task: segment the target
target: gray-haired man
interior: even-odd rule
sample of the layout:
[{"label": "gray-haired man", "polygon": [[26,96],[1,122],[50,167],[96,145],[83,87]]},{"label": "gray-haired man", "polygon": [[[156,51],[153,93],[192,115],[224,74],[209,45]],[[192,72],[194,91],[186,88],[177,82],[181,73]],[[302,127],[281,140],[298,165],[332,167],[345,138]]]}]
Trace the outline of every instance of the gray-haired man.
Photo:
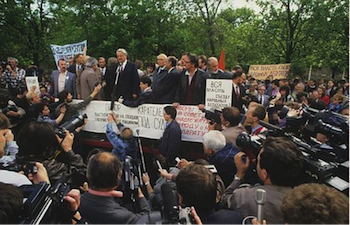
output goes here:
[{"label": "gray-haired man", "polygon": [[[91,57],[89,59],[88,57],[86,64],[86,68],[82,73],[80,78],[81,84],[81,95],[82,99],[85,99],[93,92],[96,85],[101,84],[101,79],[100,74],[98,70],[98,62],[95,58]],[[103,92],[99,92],[94,99],[99,100],[103,100]]]}]

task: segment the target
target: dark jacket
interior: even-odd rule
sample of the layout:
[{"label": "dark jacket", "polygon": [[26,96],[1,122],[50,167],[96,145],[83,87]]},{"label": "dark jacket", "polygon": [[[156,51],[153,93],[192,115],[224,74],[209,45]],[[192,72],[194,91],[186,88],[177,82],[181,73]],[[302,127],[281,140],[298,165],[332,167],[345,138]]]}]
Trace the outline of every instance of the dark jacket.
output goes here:
[{"label": "dark jacket", "polygon": [[220,70],[218,70],[216,74],[210,73],[208,71],[208,79],[232,79],[232,74],[229,72],[224,71]]},{"label": "dark jacket", "polygon": [[233,180],[234,176],[236,173],[236,168],[234,160],[235,155],[240,151],[236,148],[231,145],[233,144],[226,144],[226,146],[221,150],[217,152],[208,159],[209,163],[215,166],[218,172],[218,174],[222,179],[226,188]]},{"label": "dark jacket", "polygon": [[79,210],[83,218],[87,220],[93,224],[133,224],[137,222],[142,215],[150,211],[146,198],[137,199],[136,202],[141,212],[135,214],[127,209],[121,206],[117,201],[118,199],[111,197],[93,195],[89,193],[84,193],[81,198],[81,202]]},{"label": "dark jacket", "polygon": [[137,107],[142,104],[149,103],[154,103],[154,97],[152,89],[148,89],[147,91],[143,93],[135,100],[125,100],[124,99],[123,104],[130,107]]},{"label": "dark jacket", "polygon": [[200,217],[203,224],[241,224],[244,218],[242,214],[236,211],[229,210],[227,209],[223,209],[216,211],[214,209],[210,211],[205,213],[198,213],[199,217]]},{"label": "dark jacket", "polygon": [[[79,110],[83,109],[92,101],[92,97],[90,96],[83,101],[84,102],[76,103],[69,103],[66,107],[67,109],[62,121],[61,122],[60,124],[62,124],[72,119],[72,117],[77,116],[75,115],[79,114]],[[61,103],[61,104],[57,106],[55,112],[56,118],[58,117],[60,113],[60,108],[66,103]]]},{"label": "dark jacket", "polygon": [[82,157],[78,154],[75,154],[72,150],[67,152],[63,151],[57,151],[53,154],[57,156],[52,159],[46,159],[38,158],[34,156],[29,156],[21,157],[21,160],[28,161],[38,161],[42,163],[46,169],[51,183],[53,185],[62,178],[64,178],[66,183],[70,185],[71,188],[78,188],[83,185],[83,183],[87,181],[86,176],[86,166],[83,161]]},{"label": "dark jacket", "polygon": [[172,69],[171,71],[167,73],[167,74],[163,79],[159,81],[159,84],[157,88],[157,92],[154,92],[156,102],[158,103],[165,104],[169,104],[174,102],[176,91],[180,80],[180,76],[179,72],[175,69]]},{"label": "dark jacket", "polygon": [[160,139],[159,148],[161,152],[161,153],[167,160],[170,165],[175,165],[175,159],[178,155],[179,157],[182,142],[181,141],[181,130],[180,126],[177,122],[177,121],[173,120],[165,129],[162,138]]},{"label": "dark jacket", "polygon": [[109,86],[113,85],[113,92],[112,92],[115,97],[115,100],[118,100],[122,95],[125,100],[134,100],[133,96],[132,95],[134,94],[139,95],[140,91],[139,84],[140,84],[139,77],[136,66],[135,64],[129,61],[127,61],[127,62],[124,69],[123,70],[119,75],[117,85],[115,85],[115,82],[117,75],[118,64],[111,67],[110,71],[107,71],[110,73],[109,77],[110,82]]},{"label": "dark jacket", "polygon": [[245,95],[245,89],[242,85],[238,85],[239,87],[239,91],[240,95],[238,96],[237,97],[236,92],[234,87],[233,85],[232,94],[232,106],[238,108],[241,113],[244,113],[243,106],[244,102],[243,98]]},{"label": "dark jacket", "polygon": [[[196,105],[205,103],[205,102],[206,80],[208,76],[209,75],[202,70],[197,68],[195,80],[195,85],[194,104]],[[189,84],[188,79],[188,75],[185,74],[186,70],[185,70],[180,73],[180,79],[176,92],[174,102],[179,102],[180,104],[184,104],[186,97],[187,91]]]}]

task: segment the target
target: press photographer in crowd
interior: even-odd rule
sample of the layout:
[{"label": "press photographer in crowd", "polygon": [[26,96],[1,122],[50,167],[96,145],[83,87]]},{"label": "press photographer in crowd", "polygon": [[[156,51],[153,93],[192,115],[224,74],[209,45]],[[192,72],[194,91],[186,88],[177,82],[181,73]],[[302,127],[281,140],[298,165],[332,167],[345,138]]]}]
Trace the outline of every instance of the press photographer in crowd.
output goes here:
[{"label": "press photographer in crowd", "polygon": [[23,119],[26,113],[25,110],[20,107],[17,106],[14,101],[11,100],[11,96],[9,92],[8,91],[4,89],[0,89],[0,109],[3,114],[7,116],[10,121],[11,125],[10,126],[15,134],[17,132],[19,128],[18,126],[21,121],[22,117]]},{"label": "press photographer in crowd", "polygon": [[121,184],[122,172],[121,163],[115,155],[107,152],[103,152],[95,155],[89,160],[87,173],[90,189],[82,196],[80,210],[82,216],[92,223],[97,224],[125,224],[136,223],[141,216],[142,215],[150,211],[148,204],[140,188],[138,189],[138,193],[136,199],[136,203],[138,207],[138,212],[132,212],[122,206],[121,201],[122,193],[114,190]]},{"label": "press photographer in crowd", "polygon": [[55,183],[64,176],[68,184],[74,188],[79,188],[86,180],[86,167],[80,155],[74,153],[72,149],[74,134],[70,133],[66,130],[64,138],[60,138],[55,134],[55,130],[51,124],[44,122],[39,122],[33,121],[23,126],[16,139],[19,146],[19,151],[17,159],[17,163],[32,161],[37,161],[43,163],[43,164],[47,170],[51,183]]},{"label": "press photographer in crowd", "polygon": [[243,219],[242,215],[238,212],[225,209],[223,209],[216,211],[214,208],[216,203],[217,187],[217,183],[215,177],[215,175],[202,165],[190,164],[181,170],[177,176],[176,180],[177,190],[179,197],[179,202],[181,206],[189,207],[193,206],[204,224],[240,224]]},{"label": "press photographer in crowd", "polygon": [[225,191],[222,202],[228,208],[239,211],[245,216],[251,215],[256,216],[257,214],[257,204],[255,200],[255,194],[257,189],[262,189],[266,191],[266,202],[263,213],[263,218],[273,224],[277,223],[282,224],[283,220],[281,211],[282,199],[291,191],[294,186],[298,185],[298,181],[304,172],[304,159],[302,153],[294,143],[285,138],[279,137],[268,137],[263,144],[262,148],[257,158],[257,173],[264,185],[239,188],[245,178],[245,174],[249,166],[250,162],[248,156],[242,161],[243,151],[235,155],[235,163],[237,170],[234,180]]}]

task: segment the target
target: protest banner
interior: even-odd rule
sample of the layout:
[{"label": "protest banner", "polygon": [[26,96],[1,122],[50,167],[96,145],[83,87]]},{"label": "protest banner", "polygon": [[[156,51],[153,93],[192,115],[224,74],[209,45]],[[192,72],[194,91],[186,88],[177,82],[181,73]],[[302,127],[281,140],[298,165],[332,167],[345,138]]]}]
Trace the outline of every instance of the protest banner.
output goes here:
[{"label": "protest banner", "polygon": [[210,109],[215,108],[213,109],[221,110],[225,107],[230,107],[232,102],[232,82],[231,80],[207,79],[206,82],[206,94],[205,107],[206,109]]},{"label": "protest banner", "polygon": [[58,64],[57,64],[59,59],[64,59],[67,63],[69,60],[69,58],[73,57],[77,54],[81,53],[82,55],[84,52],[84,48],[87,47],[87,42],[86,40],[78,43],[68,44],[63,46],[51,44],[51,49],[53,53],[56,65],[57,65],[58,68]]},{"label": "protest banner", "polygon": [[[136,135],[136,129],[139,129],[140,137],[155,139],[160,139],[163,134],[165,126],[165,121],[163,115],[163,108],[167,105],[149,104],[143,104],[136,108],[127,107],[120,103],[116,102],[114,108],[114,112],[124,126],[130,127]],[[177,108],[177,115],[176,120],[180,125],[182,132],[182,141],[198,142],[202,142],[202,137],[208,130],[206,120],[204,117],[204,113],[199,110],[197,106],[188,106],[182,105]],[[81,113],[86,113],[88,117],[88,123],[84,126],[83,130],[90,132],[101,133],[105,133],[106,131],[107,117],[110,112],[110,102],[104,101],[92,101]],[[74,100],[77,103],[82,101],[80,100]],[[117,130],[115,124],[113,124],[115,130]]]},{"label": "protest banner", "polygon": [[250,65],[248,75],[258,80],[265,80],[268,76],[272,75],[273,77],[273,79],[281,79],[286,78],[290,69],[291,64],[290,63],[289,64],[285,64],[265,65]]},{"label": "protest banner", "polygon": [[40,95],[40,89],[38,79],[38,77],[25,77],[26,83],[26,85],[29,92],[32,88],[34,86],[36,87],[35,92]]}]

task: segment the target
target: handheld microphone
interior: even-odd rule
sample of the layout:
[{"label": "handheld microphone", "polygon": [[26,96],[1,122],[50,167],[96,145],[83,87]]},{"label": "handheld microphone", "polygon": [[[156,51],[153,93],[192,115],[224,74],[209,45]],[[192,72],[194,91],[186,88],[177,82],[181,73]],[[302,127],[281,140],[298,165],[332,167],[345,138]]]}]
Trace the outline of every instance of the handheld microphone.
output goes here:
[{"label": "handheld microphone", "polygon": [[266,191],[262,189],[257,189],[255,195],[255,200],[258,205],[257,219],[260,224],[262,224],[263,220],[262,213],[263,215],[263,206],[266,202]]},{"label": "handheld microphone", "polygon": [[136,132],[139,137],[139,131],[141,130],[137,129],[136,128]]},{"label": "handheld microphone", "polygon": [[131,177],[131,168],[130,170],[131,165],[132,157],[128,156],[126,156],[124,166],[125,176],[125,180],[126,182],[130,182],[132,178]]},{"label": "handheld microphone", "polygon": [[179,207],[177,203],[177,201],[173,193],[172,189],[169,184],[165,183],[161,186],[161,191],[163,199],[164,206],[163,211],[164,216],[168,223],[173,224],[177,224],[179,219]]}]

